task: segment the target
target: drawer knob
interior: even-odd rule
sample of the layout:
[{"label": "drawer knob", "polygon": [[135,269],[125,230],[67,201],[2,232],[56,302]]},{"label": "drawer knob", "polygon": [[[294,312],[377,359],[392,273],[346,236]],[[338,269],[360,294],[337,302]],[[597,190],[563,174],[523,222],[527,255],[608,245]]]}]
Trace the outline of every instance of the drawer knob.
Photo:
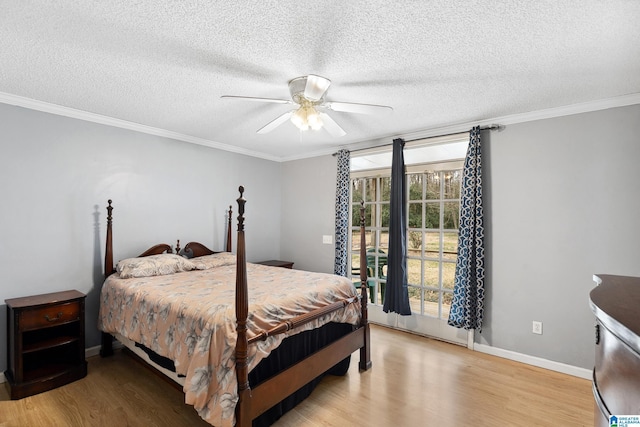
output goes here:
[{"label": "drawer knob", "polygon": [[55,317],[51,317],[47,314],[44,315],[44,318],[49,322],[54,322],[60,320],[63,315],[63,312],[59,312]]}]

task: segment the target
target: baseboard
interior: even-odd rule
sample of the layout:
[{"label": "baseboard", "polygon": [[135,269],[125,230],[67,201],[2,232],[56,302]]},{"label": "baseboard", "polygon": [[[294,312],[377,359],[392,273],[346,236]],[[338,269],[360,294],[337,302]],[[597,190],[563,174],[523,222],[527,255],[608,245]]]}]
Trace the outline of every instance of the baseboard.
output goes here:
[{"label": "baseboard", "polygon": [[[93,347],[87,348],[85,350],[85,357],[87,358],[99,355],[101,346],[99,345]],[[120,349],[124,346],[119,342],[120,341],[114,340],[112,345],[113,345],[112,349]]]},{"label": "baseboard", "polygon": [[592,380],[592,371],[588,369],[578,367],[537,357],[511,351],[490,346],[484,344],[474,343],[474,351],[480,352],[504,358],[554,371],[566,374],[585,379]]},{"label": "baseboard", "polygon": [[99,345],[97,346],[96,346],[88,348],[85,349],[85,357],[87,358],[99,355],[100,350],[101,346]]}]

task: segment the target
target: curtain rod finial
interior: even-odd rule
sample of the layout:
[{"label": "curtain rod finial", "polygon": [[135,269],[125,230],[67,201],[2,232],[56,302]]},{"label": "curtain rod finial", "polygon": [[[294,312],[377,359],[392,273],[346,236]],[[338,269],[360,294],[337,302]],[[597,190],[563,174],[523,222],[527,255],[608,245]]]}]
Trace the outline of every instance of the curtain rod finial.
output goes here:
[{"label": "curtain rod finial", "polygon": [[496,131],[500,132],[504,130],[506,126],[504,125],[496,124],[492,124],[490,125],[480,129],[483,130]]}]

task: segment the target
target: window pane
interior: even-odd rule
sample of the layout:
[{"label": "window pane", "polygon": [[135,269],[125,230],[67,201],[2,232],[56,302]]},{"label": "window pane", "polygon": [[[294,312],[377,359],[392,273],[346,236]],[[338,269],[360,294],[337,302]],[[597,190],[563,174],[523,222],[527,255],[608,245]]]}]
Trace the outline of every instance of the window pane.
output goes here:
[{"label": "window pane", "polygon": [[455,278],[455,270],[456,264],[452,262],[443,262],[442,266],[443,270],[442,287],[445,289],[453,290],[454,286]]},{"label": "window pane", "polygon": [[407,174],[407,181],[409,184],[409,200],[422,200],[423,180],[423,174]]},{"label": "window pane", "polygon": [[408,228],[422,228],[422,203],[409,203],[408,210],[409,219],[408,222]]},{"label": "window pane", "polygon": [[440,195],[440,172],[427,172],[425,174],[427,183],[426,194],[425,199],[430,200],[439,199]]},{"label": "window pane", "polygon": [[375,205],[365,205],[365,227],[377,226],[376,225],[376,212]]},{"label": "window pane", "polygon": [[381,185],[382,201],[390,201],[391,186],[390,185],[390,177],[382,177],[381,180]]},{"label": "window pane", "polygon": [[444,205],[444,215],[443,222],[444,220],[443,229],[459,229],[459,212],[460,206],[459,202],[445,202]]},{"label": "window pane", "polygon": [[365,236],[366,243],[366,247],[369,248],[374,248],[376,245],[377,241],[376,236],[377,238],[377,234],[375,231],[371,230],[366,232],[366,238]]},{"label": "window pane", "polygon": [[381,226],[384,228],[388,228],[389,226],[390,210],[390,204],[388,203],[384,203],[382,204],[381,205]]},{"label": "window pane", "polygon": [[409,231],[407,235],[408,239],[408,244],[409,256],[420,256],[421,252],[423,233],[420,231]]},{"label": "window pane", "polygon": [[425,261],[424,285],[435,288],[439,288],[439,261]]},{"label": "window pane", "polygon": [[458,251],[458,232],[443,232],[443,258],[449,260],[456,260]]},{"label": "window pane", "polygon": [[409,301],[412,313],[421,314],[421,288],[408,285],[408,291]]},{"label": "window pane", "polygon": [[365,202],[371,202],[376,200],[376,187],[377,179],[375,178],[367,178],[366,181],[366,185]]},{"label": "window pane", "polygon": [[425,290],[424,300],[424,314],[434,317],[438,317],[438,310],[439,292],[430,290]]},{"label": "window pane", "polygon": [[356,179],[352,180],[352,201],[355,203],[360,203],[363,199],[364,183],[364,179]]},{"label": "window pane", "polygon": [[358,254],[351,254],[351,276],[352,278],[357,280],[359,277],[360,257]]},{"label": "window pane", "polygon": [[353,230],[360,227],[360,211],[361,205],[359,204],[353,204],[352,207],[351,225]]},{"label": "window pane", "polygon": [[388,253],[389,241],[389,232],[387,231],[381,231],[380,234],[379,248],[384,251]]},{"label": "window pane", "polygon": [[443,172],[444,178],[444,199],[452,199],[459,200],[460,196],[461,183],[462,179],[462,170],[454,170],[452,171],[447,171]]},{"label": "window pane", "polygon": [[439,256],[440,248],[440,234],[437,232],[426,232],[425,235],[425,257],[436,258]]},{"label": "window pane", "polygon": [[361,241],[360,234],[360,229],[355,229],[355,227],[352,231],[351,245],[352,251],[357,252],[359,252],[360,248],[360,239]]},{"label": "window pane", "polygon": [[421,265],[422,261],[418,259],[407,259],[407,265],[408,283],[414,285],[420,285],[421,283],[420,276],[421,278]]},{"label": "window pane", "polygon": [[443,291],[442,298],[442,313],[441,318],[444,319],[448,319],[449,316],[451,303],[452,303],[453,295],[452,293],[444,292]]},{"label": "window pane", "polygon": [[371,288],[372,284],[374,288],[374,298],[376,298],[377,299],[373,302],[376,304],[382,305],[384,296],[383,291],[384,283],[382,282],[374,282],[369,285]]},{"label": "window pane", "polygon": [[426,203],[425,208],[425,228],[432,229],[438,229],[440,226],[440,203]]}]

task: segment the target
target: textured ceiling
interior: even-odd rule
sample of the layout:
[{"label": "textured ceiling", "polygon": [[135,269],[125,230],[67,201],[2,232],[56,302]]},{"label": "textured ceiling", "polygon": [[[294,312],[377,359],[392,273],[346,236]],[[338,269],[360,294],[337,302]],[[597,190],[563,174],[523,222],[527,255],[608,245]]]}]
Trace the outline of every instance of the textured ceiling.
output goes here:
[{"label": "textured ceiling", "polygon": [[[21,97],[164,130],[186,140],[193,140],[273,159],[288,159],[329,152],[337,148],[363,146],[368,141],[500,117],[640,93],[640,0],[486,1],[302,1],[68,0],[64,1],[2,0],[0,19],[0,94]],[[300,133],[289,121],[267,135],[258,135],[257,130],[292,106],[220,99],[223,94],[288,99],[287,81],[305,74],[317,74],[333,80],[326,100],[388,105],[394,108],[393,114],[377,116],[329,112],[348,134],[334,139],[325,131]]]}]

